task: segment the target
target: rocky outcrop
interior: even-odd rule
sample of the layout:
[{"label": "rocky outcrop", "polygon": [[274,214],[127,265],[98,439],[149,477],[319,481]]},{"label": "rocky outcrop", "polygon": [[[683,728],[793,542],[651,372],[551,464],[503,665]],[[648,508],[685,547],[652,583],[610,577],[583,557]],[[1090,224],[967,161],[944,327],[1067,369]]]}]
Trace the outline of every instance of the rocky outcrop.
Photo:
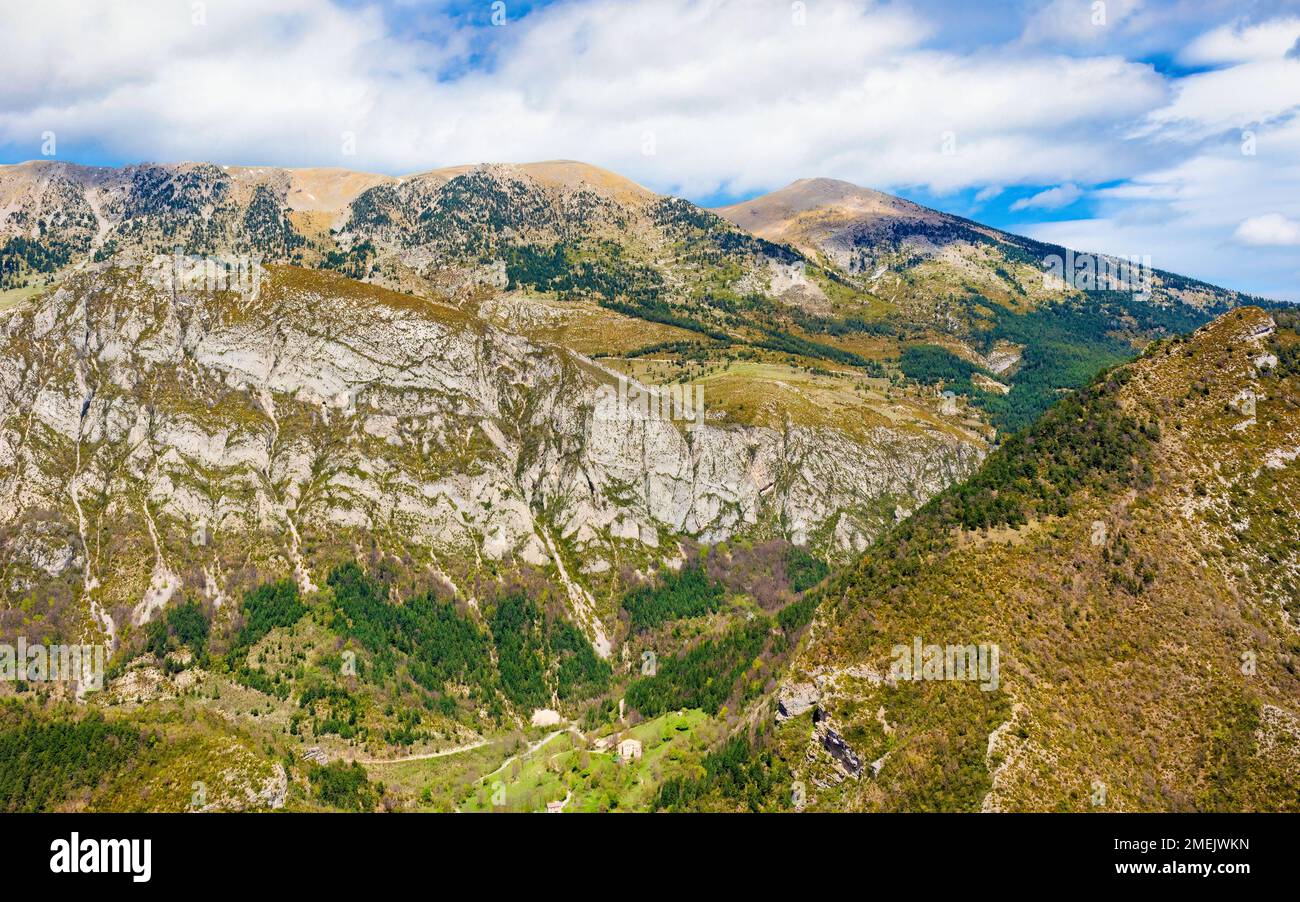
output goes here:
[{"label": "rocky outcrop", "polygon": [[[827,428],[771,428],[705,424],[692,428],[653,418],[595,416],[597,394],[612,377],[579,355],[556,347],[542,348],[456,309],[316,272],[281,266],[238,289],[207,292],[141,277],[138,271],[91,267],[36,305],[0,320],[0,390],[5,412],[0,430],[0,524],[11,533],[3,552],[10,602],[58,579],[102,611],[101,624],[144,623],[182,592],[218,599],[237,595],[250,573],[296,574],[304,590],[320,585],[328,562],[364,543],[443,576],[494,561],[561,572],[578,622],[606,653],[604,612],[582,583],[627,545],[655,554],[666,534],[716,542],[747,531],[774,530],[802,543],[820,532],[832,553],[853,552],[872,539],[884,520],[868,514],[882,496],[922,500],[970,470],[980,458],[981,448],[946,433],[877,429],[864,442]],[[564,565],[568,553],[580,554],[582,570]]]},{"label": "rocky outcrop", "polygon": [[809,683],[784,684],[780,689],[777,701],[776,720],[780,721],[798,716],[812,709],[817,703],[820,698],[820,692],[814,684]]},{"label": "rocky outcrop", "polygon": [[860,757],[831,725],[829,720],[821,710],[814,710],[815,734],[822,747],[826,751],[845,774],[855,779],[861,775],[863,764]]}]

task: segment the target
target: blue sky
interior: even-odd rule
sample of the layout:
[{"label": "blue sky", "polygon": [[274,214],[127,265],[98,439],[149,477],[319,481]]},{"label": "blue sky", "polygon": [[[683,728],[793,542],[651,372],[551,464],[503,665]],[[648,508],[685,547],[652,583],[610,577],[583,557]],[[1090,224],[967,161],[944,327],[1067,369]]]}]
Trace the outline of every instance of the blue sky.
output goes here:
[{"label": "blue sky", "polygon": [[55,159],[97,164],[202,159],[232,164],[329,165],[398,174],[467,162],[573,158],[608,167],[653,188],[713,205],[753,196],[811,175],[841,178],[1009,229],[1083,249],[1151,256],[1154,265],[1259,294],[1300,300],[1300,0],[1026,0],[858,2],[851,0],[454,0],[443,2],[336,0],[140,0],[130,3],[0,0],[0,163],[39,158],[53,133]]}]

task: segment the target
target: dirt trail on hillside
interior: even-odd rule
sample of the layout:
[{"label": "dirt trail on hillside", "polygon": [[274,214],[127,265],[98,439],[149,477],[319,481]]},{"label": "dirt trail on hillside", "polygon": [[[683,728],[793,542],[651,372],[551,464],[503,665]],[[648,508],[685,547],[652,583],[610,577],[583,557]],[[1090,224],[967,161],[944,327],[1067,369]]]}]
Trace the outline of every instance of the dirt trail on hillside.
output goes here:
[{"label": "dirt trail on hillside", "polygon": [[349,759],[349,763],[359,763],[364,765],[391,764],[438,758],[461,753],[485,746],[492,740],[482,739],[469,744],[435,752],[418,754],[394,758],[372,758],[356,757]]}]

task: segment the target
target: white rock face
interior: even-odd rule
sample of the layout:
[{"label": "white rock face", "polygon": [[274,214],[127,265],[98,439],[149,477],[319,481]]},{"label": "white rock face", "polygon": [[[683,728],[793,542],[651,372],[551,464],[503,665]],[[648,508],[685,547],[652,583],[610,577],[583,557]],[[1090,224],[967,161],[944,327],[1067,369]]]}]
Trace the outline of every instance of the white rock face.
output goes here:
[{"label": "white rock face", "polygon": [[988,369],[995,374],[1000,375],[1008,371],[1018,364],[1022,357],[1022,349],[1016,346],[1008,344],[1002,344],[995,348],[987,355],[985,362]]},{"label": "white rock face", "polygon": [[821,694],[816,685],[812,683],[793,683],[782,686],[779,693],[776,719],[779,721],[798,716],[812,709],[820,699]]},{"label": "white rock face", "polygon": [[[0,592],[22,596],[57,578],[85,605],[86,586],[105,613],[133,609],[137,625],[185,593],[218,600],[237,596],[249,579],[296,574],[304,590],[320,585],[331,563],[371,545],[440,574],[490,561],[558,569],[579,623],[603,652],[609,648],[594,597],[583,582],[608,571],[620,544],[676,555],[675,534],[712,542],[760,529],[815,543],[840,557],[861,550],[890,521],[897,502],[909,509],[974,468],[983,449],[939,431],[877,429],[866,442],[826,429],[700,425],[689,431],[669,421],[593,417],[598,390],[610,380],[602,370],[563,348],[540,348],[456,309],[301,270],[275,270],[245,294],[206,295],[163,292],[124,273],[91,268],[33,308],[8,316],[0,343],[0,524],[14,535],[0,556],[17,578]],[[582,563],[564,570],[562,546]],[[45,536],[52,521],[63,540]]]},{"label": "white rock face", "polygon": [[562,721],[561,715],[556,711],[551,709],[535,709],[531,716],[531,726],[554,726],[560,724]]}]

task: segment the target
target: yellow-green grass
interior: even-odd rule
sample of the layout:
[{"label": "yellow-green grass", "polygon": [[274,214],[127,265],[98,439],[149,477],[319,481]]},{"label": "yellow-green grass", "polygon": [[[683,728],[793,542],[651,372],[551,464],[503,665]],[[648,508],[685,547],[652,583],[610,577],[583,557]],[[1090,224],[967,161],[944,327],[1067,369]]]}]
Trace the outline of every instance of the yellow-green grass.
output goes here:
[{"label": "yellow-green grass", "polygon": [[[487,774],[460,798],[459,809],[465,811],[545,811],[548,803],[568,799],[565,812],[648,811],[661,784],[668,777],[699,773],[700,761],[725,734],[726,724],[698,710],[669,713],[608,736],[609,749],[595,750],[594,742],[588,743],[567,731],[495,773]],[[642,743],[643,755],[639,758],[619,759],[616,742],[635,738]]]},{"label": "yellow-green grass", "polygon": [[[539,344],[559,345],[588,356],[603,356],[625,354],[656,344],[668,342],[705,343],[705,337],[696,332],[667,324],[652,322],[618,313],[587,301],[567,301],[545,296],[519,294],[505,296],[493,310],[492,319]],[[511,304],[518,304],[520,308],[517,312],[511,309]]]},{"label": "yellow-green grass", "polygon": [[455,809],[455,800],[463,797],[483,776],[497,769],[510,756],[519,740],[506,736],[494,739],[483,745],[437,757],[401,759],[389,762],[367,762],[365,766],[372,780],[384,783],[386,788],[401,799],[404,809],[428,812],[449,812]]},{"label": "yellow-green grass", "polygon": [[140,812],[180,812],[206,806],[221,810],[268,809],[255,803],[256,795],[275,785],[276,756],[270,744],[213,713],[191,706],[168,704],[131,711],[109,711],[110,718],[123,718],[155,739],[100,786],[79,799],[69,799],[67,807],[95,811]]},{"label": "yellow-green grass", "polygon": [[941,415],[938,398],[914,389],[891,387],[886,380],[831,370],[818,371],[773,360],[713,362],[702,367],[683,366],[675,361],[649,357],[610,361],[611,367],[648,385],[666,385],[682,380],[703,387],[707,422],[719,425],[731,423],[785,430],[787,424],[809,428],[834,428],[860,439],[870,440],[872,430],[880,427],[936,429],[967,441],[976,439],[986,432],[973,410],[953,416]]},{"label": "yellow-green grass", "polygon": [[29,285],[24,287],[14,288],[0,291],[0,312],[11,310],[21,306],[25,303],[48,289],[49,285]]}]

